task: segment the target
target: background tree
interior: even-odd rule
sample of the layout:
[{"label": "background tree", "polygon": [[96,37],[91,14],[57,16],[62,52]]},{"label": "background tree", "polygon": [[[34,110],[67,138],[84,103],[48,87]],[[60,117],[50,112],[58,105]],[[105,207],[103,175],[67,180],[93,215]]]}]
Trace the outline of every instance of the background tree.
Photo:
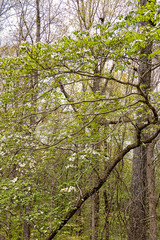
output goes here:
[{"label": "background tree", "polygon": [[[42,9],[41,1],[35,1],[37,13],[32,19],[34,26],[27,37],[27,42],[22,44],[16,55],[2,58],[0,72],[3,85],[1,96],[1,164],[1,218],[2,238],[23,239],[24,233],[24,223],[29,226],[30,233],[25,237],[32,239],[53,239],[56,235],[56,239],[88,239],[88,237],[105,239],[109,238],[120,239],[127,238],[127,232],[129,212],[128,208],[130,195],[132,149],[150,143],[159,133],[158,109],[159,95],[153,92],[149,92],[151,97],[147,98],[145,92],[146,88],[138,80],[139,73],[135,70],[139,62],[141,49],[146,47],[149,42],[158,43],[158,30],[151,25],[143,26],[142,31],[137,32],[137,25],[141,22],[143,17],[144,22],[155,14],[150,5],[143,9],[143,16],[141,8],[134,11],[114,23],[105,22],[89,29],[84,29],[73,33],[50,44],[38,41],[46,37],[42,34],[44,15],[37,9]],[[91,203],[96,203],[88,199],[98,192],[98,211],[93,210],[92,221],[94,213],[98,213],[98,222],[90,230],[91,210]],[[152,71],[158,69],[157,55],[160,53],[155,48],[149,56],[152,60]],[[30,23],[29,18],[24,14],[25,23],[21,31],[25,32]],[[95,227],[98,232],[98,236],[93,235]],[[26,214],[26,206],[30,207]]]},{"label": "background tree", "polygon": [[[147,232],[147,219],[148,213],[147,204],[147,158],[152,158],[151,153],[149,153],[153,147],[153,145],[150,145],[147,150],[147,145],[138,147],[134,150],[133,161],[132,185],[131,190],[132,196],[132,200],[130,210],[130,222],[129,239],[148,239]],[[148,97],[148,92],[151,87],[151,82],[152,80],[151,75],[152,63],[149,57],[152,52],[153,43],[148,41],[148,45],[147,45],[141,49],[140,56],[138,72],[139,74],[139,83],[143,86],[142,88],[147,99]],[[142,21],[139,26],[140,32],[144,25],[152,24],[151,23],[152,20],[148,21]],[[149,1],[140,1],[140,8],[144,7]],[[140,123],[145,120],[138,117],[138,123]],[[151,188],[151,177],[149,181],[149,185]],[[152,167],[151,161],[148,166]],[[151,5],[156,4],[153,2],[151,2]],[[155,240],[158,237],[154,236]],[[149,152],[147,157],[147,151]],[[152,184],[155,182],[152,180]],[[149,168],[148,171],[149,174]],[[152,12],[152,7],[151,10]]]}]

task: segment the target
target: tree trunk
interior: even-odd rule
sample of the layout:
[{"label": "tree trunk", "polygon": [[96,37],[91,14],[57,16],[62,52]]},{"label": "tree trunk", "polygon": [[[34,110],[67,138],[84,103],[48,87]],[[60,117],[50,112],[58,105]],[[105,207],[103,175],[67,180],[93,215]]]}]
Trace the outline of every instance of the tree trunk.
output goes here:
[{"label": "tree trunk", "polygon": [[147,176],[148,190],[148,194],[149,212],[149,229],[150,227],[149,236],[149,240],[157,240],[157,222],[156,207],[157,203],[155,191],[155,177],[153,161],[153,153],[155,142],[148,144],[147,161]]},{"label": "tree trunk", "polygon": [[[36,43],[39,42],[40,42],[40,5],[40,1],[38,0],[36,0]],[[36,113],[36,96],[37,94],[34,89],[35,83],[39,82],[38,81],[38,72],[36,71],[34,76],[32,80],[31,78],[31,86],[33,93],[31,95],[31,103],[35,110]],[[23,234],[24,240],[29,240],[30,238],[31,227],[29,222],[26,219],[24,222],[24,227]],[[26,205],[25,214],[25,216],[28,216],[31,210],[31,203],[30,203]],[[33,128],[35,127],[35,117],[31,117],[30,119],[30,123]]]},{"label": "tree trunk", "polygon": [[[134,150],[133,153],[133,163],[132,178],[131,191],[132,199],[130,209],[129,227],[129,231],[128,240],[147,240],[147,231],[148,229],[146,221],[147,221],[147,203],[146,199],[147,193],[147,146],[142,145]],[[139,77],[139,84],[142,85],[142,91],[146,97],[149,89],[150,89],[151,81],[151,61],[148,59],[148,55],[152,52],[152,43],[149,43],[145,48],[141,48],[140,54],[139,65],[139,71],[138,69]],[[145,6],[148,0],[140,0],[140,6]],[[141,122],[142,120],[146,120],[141,117],[136,121],[137,127]],[[145,26],[149,22],[142,22],[139,24]],[[145,111],[145,108],[142,110]]]},{"label": "tree trunk", "polygon": [[131,188],[132,198],[130,213],[130,219],[129,223],[130,227],[129,232],[129,240],[146,240],[147,238],[146,234],[147,232],[146,220],[147,212],[146,196],[147,190],[146,173],[147,153],[147,148],[144,146],[140,146],[134,150],[133,163],[132,184]]},{"label": "tree trunk", "polygon": [[103,239],[108,240],[109,240],[109,223],[108,219],[109,213],[109,209],[108,198],[106,190],[103,192],[104,201],[105,205],[105,230],[104,228],[105,232],[105,238]]},{"label": "tree trunk", "polygon": [[92,209],[91,207],[92,216],[91,220],[92,230],[91,240],[98,240],[98,234],[99,218],[99,192],[95,193],[94,195],[92,195],[91,199],[91,203]]},{"label": "tree trunk", "polygon": [[[23,238],[25,240],[29,240],[30,238],[30,225],[26,219],[24,222]],[[29,208],[31,208],[30,204],[27,204],[25,211],[25,216],[29,215],[31,209]]]},{"label": "tree trunk", "polygon": [[36,0],[36,43],[39,42],[40,42],[40,4],[39,0]]}]

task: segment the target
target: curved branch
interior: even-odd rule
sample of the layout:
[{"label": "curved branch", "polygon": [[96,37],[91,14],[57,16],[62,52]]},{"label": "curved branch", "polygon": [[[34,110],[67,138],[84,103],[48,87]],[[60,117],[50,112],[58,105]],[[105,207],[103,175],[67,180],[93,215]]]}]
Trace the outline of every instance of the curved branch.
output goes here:
[{"label": "curved branch", "polygon": [[116,166],[123,158],[125,155],[133,149],[137,148],[138,147],[142,144],[146,144],[151,142],[158,136],[160,132],[160,127],[153,135],[144,141],[143,142],[141,141],[134,142],[134,143],[129,145],[125,148],[123,150],[108,166],[105,173],[101,179],[99,179],[98,183],[90,190],[84,193],[79,200],[75,206],[68,212],[64,218],[57,227],[57,228],[50,233],[50,236],[45,239],[46,240],[52,240],[58,233],[66,224],[75,214],[78,210],[88,198],[89,198],[101,188],[104,184],[110,175],[110,174]]}]

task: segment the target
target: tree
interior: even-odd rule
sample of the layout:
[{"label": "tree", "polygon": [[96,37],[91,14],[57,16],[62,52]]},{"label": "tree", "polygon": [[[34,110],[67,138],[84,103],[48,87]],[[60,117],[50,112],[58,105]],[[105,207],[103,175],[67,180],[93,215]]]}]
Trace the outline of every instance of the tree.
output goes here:
[{"label": "tree", "polygon": [[[142,145],[134,150],[133,163],[132,186],[131,190],[132,196],[132,200],[130,208],[130,223],[129,238],[130,240],[141,239],[148,239],[147,232],[147,218],[148,214],[147,207],[147,154],[148,148],[147,150],[147,145]],[[153,43],[148,41],[148,45],[141,48],[140,53],[139,67],[138,71],[139,75],[139,83],[143,86],[142,88],[146,98],[149,98],[148,92],[151,87],[151,73],[152,63],[149,57],[151,55]],[[152,12],[152,6],[155,2],[148,3],[148,1],[140,1],[140,8],[144,7],[147,3],[150,4],[151,10]],[[140,28],[142,28],[146,25],[150,24],[152,25],[151,21],[142,21],[140,24]],[[141,121],[144,121],[144,118],[142,119],[138,117],[137,123],[141,123]]]},{"label": "tree", "polygon": [[[9,206],[9,213],[6,207],[2,208],[1,224],[10,223],[8,232],[2,231],[2,236],[6,237],[9,232],[10,238],[17,239],[23,232],[21,225],[25,218],[31,225],[31,239],[42,238],[53,239],[56,235],[59,239],[75,237],[74,230],[78,231],[76,222],[74,218],[81,207],[84,219],[88,217],[83,211],[82,205],[88,214],[87,200],[101,189],[105,190],[110,185],[105,183],[109,177],[120,179],[124,174],[118,172],[125,170],[124,165],[128,168],[133,149],[147,144],[153,141],[159,134],[158,106],[159,96],[147,88],[147,92],[150,97],[146,94],[146,87],[138,79],[139,74],[135,69],[139,60],[144,57],[141,50],[147,48],[149,42],[158,43],[158,30],[149,24],[142,26],[141,31],[137,32],[137,24],[147,21],[155,14],[151,7],[158,7],[150,4],[143,9],[139,8],[113,24],[98,24],[89,35],[88,31],[75,32],[52,44],[47,44],[38,42],[34,45],[27,43],[21,45],[20,53],[17,57],[1,58],[1,69],[0,73],[3,80],[5,90],[1,95],[1,153],[2,157],[1,162],[1,172],[2,206]],[[20,206],[31,202],[32,206],[27,219]],[[156,48],[147,57],[153,59],[152,69],[156,69],[159,65],[153,61],[159,53]],[[34,91],[30,84],[31,80],[38,73],[38,82],[34,86]],[[107,198],[104,190],[105,207],[100,206],[100,211],[105,210],[107,215]],[[12,176],[9,171],[16,165],[16,176]],[[102,219],[99,215],[99,221],[108,223],[110,218]],[[112,211],[116,211],[113,202]],[[64,229],[58,237],[58,234],[62,228]],[[34,92],[35,100],[31,101]],[[114,237],[118,237],[116,230]],[[95,177],[96,181],[90,181]]]},{"label": "tree", "polygon": [[151,218],[149,222],[149,239],[157,239],[158,234],[157,227],[157,215],[156,211],[157,205],[157,200],[155,190],[155,172],[154,157],[154,146],[157,140],[156,138],[154,141],[147,146],[147,180],[148,192],[149,216]]}]

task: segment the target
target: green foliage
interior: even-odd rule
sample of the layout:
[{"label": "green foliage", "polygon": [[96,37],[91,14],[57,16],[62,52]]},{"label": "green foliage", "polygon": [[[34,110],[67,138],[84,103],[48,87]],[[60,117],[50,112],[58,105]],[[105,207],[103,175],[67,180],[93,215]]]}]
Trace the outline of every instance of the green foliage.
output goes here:
[{"label": "green foliage", "polygon": [[[144,128],[144,134],[154,132],[158,125],[154,121],[153,108],[157,109],[159,104],[159,94],[151,92],[146,102],[146,96],[139,91],[138,76],[130,73],[130,68],[137,64],[137,60],[140,56],[140,50],[150,43],[157,44],[159,40],[160,30],[150,24],[141,26],[137,33],[137,23],[153,21],[159,27],[159,16],[154,16],[159,8],[152,0],[146,6],[131,12],[125,17],[121,16],[116,24],[96,25],[92,35],[85,31],[75,32],[70,36],[66,36],[53,45],[38,43],[34,45],[27,43],[21,45],[19,57],[1,58],[1,66],[0,73],[4,89],[0,96],[1,107],[0,126],[1,131],[0,136],[1,149],[0,170],[0,188],[1,192],[0,203],[0,210],[1,214],[0,221],[3,236],[11,234],[10,239],[18,239],[22,234],[25,221],[27,220],[32,230],[31,239],[44,239],[52,229],[56,227],[66,214],[77,202],[83,193],[92,188],[94,182],[103,176],[106,168],[124,147],[133,142],[135,131],[137,131],[135,116],[143,117],[145,123],[148,119],[148,115],[151,115],[151,128]],[[104,187],[108,191],[111,207],[108,218],[110,225],[111,239],[125,239],[127,234],[128,214],[125,209],[129,202],[128,195],[131,178],[130,156],[128,155]],[[80,220],[80,225],[71,220],[57,239],[87,239],[87,234],[91,232],[84,226],[88,220],[90,210],[87,204]],[[154,62],[159,54],[159,50],[155,48],[148,58]],[[104,217],[104,204],[102,202],[100,222],[105,227]],[[27,205],[31,205],[30,211],[26,213]],[[115,66],[114,71],[110,71],[113,62]],[[102,194],[99,201],[103,201]],[[124,232],[116,231],[120,228]],[[6,231],[5,228],[7,222],[8,226]],[[102,226],[99,231],[103,232]]]}]

